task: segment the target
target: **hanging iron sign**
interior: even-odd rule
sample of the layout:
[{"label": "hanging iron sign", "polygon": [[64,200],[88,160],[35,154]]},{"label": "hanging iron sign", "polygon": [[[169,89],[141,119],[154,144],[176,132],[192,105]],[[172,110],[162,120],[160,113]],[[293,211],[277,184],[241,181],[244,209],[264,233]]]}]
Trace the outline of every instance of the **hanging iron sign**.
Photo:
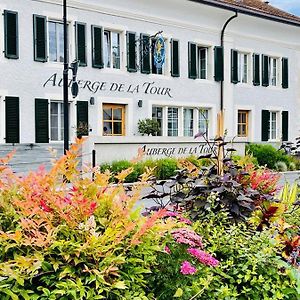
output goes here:
[{"label": "hanging iron sign", "polygon": [[156,68],[161,69],[163,66],[165,62],[166,51],[166,47],[164,39],[162,35],[160,33],[156,38],[156,39],[153,51],[154,63],[156,67]]}]

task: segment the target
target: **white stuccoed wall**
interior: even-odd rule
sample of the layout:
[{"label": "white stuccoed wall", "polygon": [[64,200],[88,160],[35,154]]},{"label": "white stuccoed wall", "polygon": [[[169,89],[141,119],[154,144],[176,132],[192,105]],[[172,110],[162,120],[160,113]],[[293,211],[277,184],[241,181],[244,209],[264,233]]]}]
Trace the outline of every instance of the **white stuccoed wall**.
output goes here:
[{"label": "white stuccoed wall", "polygon": [[[89,121],[92,129],[91,136],[102,136],[102,103],[127,103],[126,120],[126,135],[131,136],[137,135],[137,120],[151,116],[151,108],[153,104],[170,106],[207,107],[212,110],[211,135],[216,132],[216,115],[220,105],[220,83],[213,81],[213,46],[220,45],[220,34],[223,24],[235,13],[184,0],[155,0],[151,1],[141,0],[85,0],[78,1],[68,0],[68,15],[70,35],[70,62],[75,57],[74,37],[74,21],[87,22],[87,52],[88,66],[79,68],[78,79],[111,83],[111,82],[124,83],[127,87],[131,84],[142,84],[146,82],[154,82],[158,86],[170,88],[173,97],[146,94],[142,92],[135,94],[121,92],[99,91],[95,94],[87,90],[80,90],[78,100],[88,100],[91,96],[95,97],[95,105],[89,107]],[[228,25],[225,36],[225,70],[224,93],[225,125],[229,138],[236,135],[237,109],[251,109],[250,141],[261,141],[261,109],[288,110],[290,119],[289,134],[291,140],[299,134],[300,83],[299,79],[300,61],[300,28],[241,14]],[[11,61],[0,55],[0,143],[4,143],[5,130],[4,125],[4,105],[3,101],[5,96],[18,96],[20,100],[21,143],[35,143],[34,105],[34,98],[62,99],[62,88],[49,85],[42,87],[46,80],[55,72],[59,79],[62,75],[63,64],[57,63],[42,63],[33,61],[33,45],[32,14],[44,15],[52,19],[62,20],[61,0],[0,0],[1,14],[4,9],[19,11],[19,19],[20,59]],[[180,39],[180,78],[174,78],[169,75],[146,75],[139,73],[127,73],[126,68],[126,53],[123,47],[122,58],[122,70],[92,69],[91,64],[91,24],[124,31],[153,34],[162,30],[165,37]],[[249,71],[249,84],[233,85],[230,81],[230,48],[249,52],[289,58],[289,88],[285,90],[280,87],[253,87],[252,82],[252,70]],[[212,46],[210,53],[210,80],[188,79],[188,41],[197,42]],[[72,129],[71,139],[75,137],[76,111],[75,101],[71,98],[70,125]],[[0,37],[3,42],[3,19],[0,23]],[[143,99],[143,107],[139,108],[136,102]],[[125,46],[126,38],[124,33],[121,41]],[[1,41],[0,54],[5,49]],[[112,154],[112,159],[117,158],[117,152]],[[166,63],[170,67],[170,56]]]}]

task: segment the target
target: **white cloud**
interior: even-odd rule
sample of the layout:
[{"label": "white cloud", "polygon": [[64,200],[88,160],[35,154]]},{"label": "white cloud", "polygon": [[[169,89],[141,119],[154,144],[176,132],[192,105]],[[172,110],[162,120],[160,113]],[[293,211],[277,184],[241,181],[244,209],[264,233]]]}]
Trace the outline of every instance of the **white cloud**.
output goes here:
[{"label": "white cloud", "polygon": [[300,15],[300,1],[298,0],[269,0],[271,5],[272,5],[281,9],[285,11],[290,12],[297,15]]}]

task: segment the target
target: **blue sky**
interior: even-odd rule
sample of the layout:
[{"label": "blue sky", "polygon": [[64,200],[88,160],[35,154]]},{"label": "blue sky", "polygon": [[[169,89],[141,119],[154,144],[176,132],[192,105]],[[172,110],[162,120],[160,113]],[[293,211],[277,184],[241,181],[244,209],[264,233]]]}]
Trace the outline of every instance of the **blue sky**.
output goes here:
[{"label": "blue sky", "polygon": [[270,4],[283,10],[299,16],[300,16],[300,0],[269,0]]}]

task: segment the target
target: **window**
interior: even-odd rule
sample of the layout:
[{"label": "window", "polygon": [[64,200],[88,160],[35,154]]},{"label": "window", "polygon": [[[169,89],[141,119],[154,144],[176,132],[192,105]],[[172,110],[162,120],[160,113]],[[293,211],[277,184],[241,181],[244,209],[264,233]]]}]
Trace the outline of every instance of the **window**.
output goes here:
[{"label": "window", "polygon": [[209,113],[208,109],[199,109],[198,127],[199,132],[204,133],[205,133],[206,136],[208,136],[208,127],[209,117]]},{"label": "window", "polygon": [[51,102],[50,109],[50,132],[51,140],[54,141],[62,141],[64,136],[64,104],[61,102]]},{"label": "window", "polygon": [[277,63],[277,59],[275,58],[269,57],[269,73],[270,71],[269,80],[269,85],[273,86],[277,86],[278,77],[277,72],[278,72]]},{"label": "window", "polygon": [[64,60],[64,47],[63,28],[63,24],[58,22],[49,21],[48,25],[49,37],[49,61],[56,62],[63,62]]},{"label": "window", "polygon": [[103,106],[103,135],[112,136],[121,136],[125,135],[125,106],[123,105],[110,104],[106,104],[104,105]]},{"label": "window", "polygon": [[269,140],[276,140],[277,138],[277,112],[271,111],[270,110],[269,129]]},{"label": "window", "polygon": [[248,55],[244,53],[239,53],[239,81],[243,83],[247,83],[248,81]]},{"label": "window", "polygon": [[163,109],[164,108],[160,107],[153,106],[152,109],[152,119],[158,121],[160,129],[160,132],[159,130],[158,136],[162,136],[163,120]]},{"label": "window", "polygon": [[170,108],[169,106],[168,111],[168,136],[178,136],[178,108]]},{"label": "window", "polygon": [[188,45],[188,50],[189,54],[188,58],[189,78],[194,79],[208,79],[208,53],[209,48],[204,46],[198,45],[195,43],[189,42]]},{"label": "window", "polygon": [[193,136],[193,109],[189,108],[184,108],[183,112],[184,120],[184,127],[183,125],[184,131],[184,136]]},{"label": "window", "polygon": [[248,64],[249,54],[237,51],[238,50],[231,50],[231,65],[232,63],[231,70],[231,82],[235,84],[239,82],[244,83],[248,83]]},{"label": "window", "polygon": [[104,54],[103,52],[104,60],[104,67],[108,68],[119,69],[120,69],[120,33],[112,31],[105,30],[104,33],[104,49],[103,47]]},{"label": "window", "polygon": [[198,63],[197,78],[202,79],[207,79],[207,72],[208,54],[208,48],[206,47],[198,46]]},{"label": "window", "polygon": [[248,111],[240,110],[238,112],[237,132],[238,137],[247,137],[248,135],[249,113]]},{"label": "window", "polygon": [[19,58],[19,50],[18,23],[18,13],[16,12],[4,10],[4,53],[6,58],[17,59]]}]

